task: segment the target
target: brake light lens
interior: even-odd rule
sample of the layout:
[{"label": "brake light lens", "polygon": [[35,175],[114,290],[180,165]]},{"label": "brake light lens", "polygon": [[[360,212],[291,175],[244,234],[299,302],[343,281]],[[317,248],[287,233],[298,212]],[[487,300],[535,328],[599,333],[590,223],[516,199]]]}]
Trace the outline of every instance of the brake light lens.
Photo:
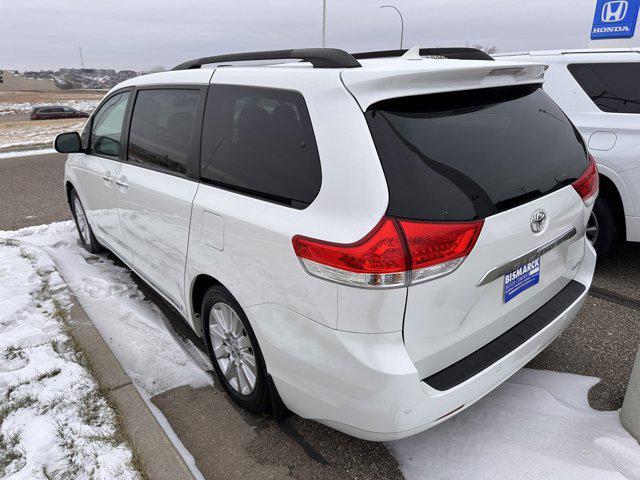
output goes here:
[{"label": "brake light lens", "polygon": [[473,248],[480,234],[484,221],[453,223],[434,223],[399,220],[400,224],[405,236],[410,256],[411,283],[417,283],[430,280],[450,273],[460,265]]},{"label": "brake light lens", "polygon": [[459,223],[442,223],[420,222],[384,217],[376,227],[360,241],[350,244],[338,244],[321,241],[297,235],[293,239],[293,247],[305,270],[312,275],[339,283],[353,286],[373,288],[384,288],[405,286],[430,280],[451,273],[460,266],[475,244],[482,228],[483,221]]},{"label": "brake light lens", "polygon": [[592,155],[589,155],[589,163],[587,168],[583,174],[573,184],[573,186],[576,191],[581,197],[586,207],[593,205],[599,193],[599,177],[596,163]]},{"label": "brake light lens", "polygon": [[376,227],[360,241],[350,244],[339,244],[321,241],[297,235],[293,239],[293,247],[304,268],[312,275],[343,284],[365,287],[377,287],[381,288],[406,284],[406,273],[407,257],[403,240],[395,220],[384,216]]}]

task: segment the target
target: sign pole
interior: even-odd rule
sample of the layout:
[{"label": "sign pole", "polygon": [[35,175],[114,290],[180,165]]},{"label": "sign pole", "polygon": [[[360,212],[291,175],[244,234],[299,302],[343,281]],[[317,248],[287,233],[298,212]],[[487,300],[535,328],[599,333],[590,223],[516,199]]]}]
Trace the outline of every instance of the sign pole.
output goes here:
[{"label": "sign pole", "polygon": [[322,47],[325,48],[326,44],[326,0],[323,0],[323,4],[322,23]]}]

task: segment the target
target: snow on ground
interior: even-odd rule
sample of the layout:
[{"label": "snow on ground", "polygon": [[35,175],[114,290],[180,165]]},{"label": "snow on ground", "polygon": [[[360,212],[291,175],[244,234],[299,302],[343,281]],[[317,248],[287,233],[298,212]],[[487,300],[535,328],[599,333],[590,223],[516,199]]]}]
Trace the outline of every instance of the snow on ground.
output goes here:
[{"label": "snow on ground", "polygon": [[0,478],[15,480],[28,480],[38,478],[109,479],[132,479],[140,478],[131,464],[132,455],[117,429],[115,413],[108,405],[64,328],[69,304],[68,291],[50,258],[37,248],[15,241],[0,240]]},{"label": "snow on ground", "polygon": [[[640,446],[620,425],[617,412],[596,412],[587,403],[587,390],[598,381],[594,378],[545,371],[523,370],[475,405],[444,423],[417,436],[387,444],[398,460],[407,480],[535,479],[590,480],[640,480]],[[27,228],[14,232],[0,232],[0,237],[10,237],[42,247],[54,259],[62,275],[136,384],[150,395],[187,383],[196,386],[212,382],[200,366],[185,350],[189,349],[171,334],[164,317],[157,307],[145,299],[132,280],[129,270],[115,264],[105,256],[90,255],[80,248],[72,221]]]},{"label": "snow on ground", "polygon": [[16,114],[29,114],[34,107],[44,105],[67,106],[84,112],[91,113],[97,106],[100,100],[96,99],[94,100],[55,100],[48,103],[46,102],[0,102],[0,116]]},{"label": "snow on ground", "polygon": [[31,150],[12,151],[6,152],[0,152],[0,159],[37,155],[54,153],[57,151],[52,148],[41,148],[43,149]]},{"label": "snow on ground", "polygon": [[621,426],[617,412],[599,412],[590,408],[587,399],[588,389],[599,381],[595,378],[554,372],[525,369],[519,372],[506,383],[473,406],[436,427],[419,435],[387,444],[396,456],[407,480],[548,479],[577,480],[640,480],[640,446]]},{"label": "snow on ground", "polygon": [[47,145],[52,145],[54,138],[60,133],[74,131],[81,132],[86,122],[86,119],[68,119],[66,120],[17,121],[0,123],[0,151],[32,146]]},{"label": "snow on ground", "polygon": [[30,227],[14,232],[0,232],[0,238],[12,237],[41,247],[53,258],[61,274],[126,371],[145,396],[150,397],[175,387],[188,384],[196,387],[211,384],[211,376],[205,372],[206,365],[196,364],[186,349],[195,350],[190,344],[180,344],[181,340],[174,337],[167,325],[167,319],[157,306],[147,300],[132,279],[130,270],[115,264],[104,255],[98,256],[89,254],[80,246],[73,221],[66,221],[38,227]]}]

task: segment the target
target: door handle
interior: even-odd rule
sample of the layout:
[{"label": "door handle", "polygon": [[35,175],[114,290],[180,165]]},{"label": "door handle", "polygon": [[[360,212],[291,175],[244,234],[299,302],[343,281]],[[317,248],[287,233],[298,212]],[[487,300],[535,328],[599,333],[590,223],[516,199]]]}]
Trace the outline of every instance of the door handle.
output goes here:
[{"label": "door handle", "polygon": [[114,178],[108,174],[104,176],[102,176],[102,178],[108,186],[111,186],[113,184]]},{"label": "door handle", "polygon": [[119,179],[116,179],[115,182],[118,187],[121,187],[122,190],[126,190],[128,188],[128,184],[125,182]]}]

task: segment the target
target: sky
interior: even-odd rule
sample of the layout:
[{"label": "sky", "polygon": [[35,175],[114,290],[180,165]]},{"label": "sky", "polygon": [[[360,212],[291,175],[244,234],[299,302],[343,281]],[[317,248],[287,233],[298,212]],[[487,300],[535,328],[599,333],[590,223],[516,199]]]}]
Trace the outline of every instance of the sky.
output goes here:
[{"label": "sky", "polygon": [[[78,47],[82,47],[86,67],[143,70],[158,66],[170,67],[190,58],[231,52],[322,46],[322,0],[92,0],[0,0],[0,68],[17,70],[80,67]],[[350,52],[399,48],[400,21],[396,12],[379,6],[392,3],[402,11],[405,23],[404,46],[461,46],[478,44],[497,47],[500,52],[587,47],[596,0],[327,0],[326,46],[346,49]],[[640,32],[631,44],[640,47]]]}]

